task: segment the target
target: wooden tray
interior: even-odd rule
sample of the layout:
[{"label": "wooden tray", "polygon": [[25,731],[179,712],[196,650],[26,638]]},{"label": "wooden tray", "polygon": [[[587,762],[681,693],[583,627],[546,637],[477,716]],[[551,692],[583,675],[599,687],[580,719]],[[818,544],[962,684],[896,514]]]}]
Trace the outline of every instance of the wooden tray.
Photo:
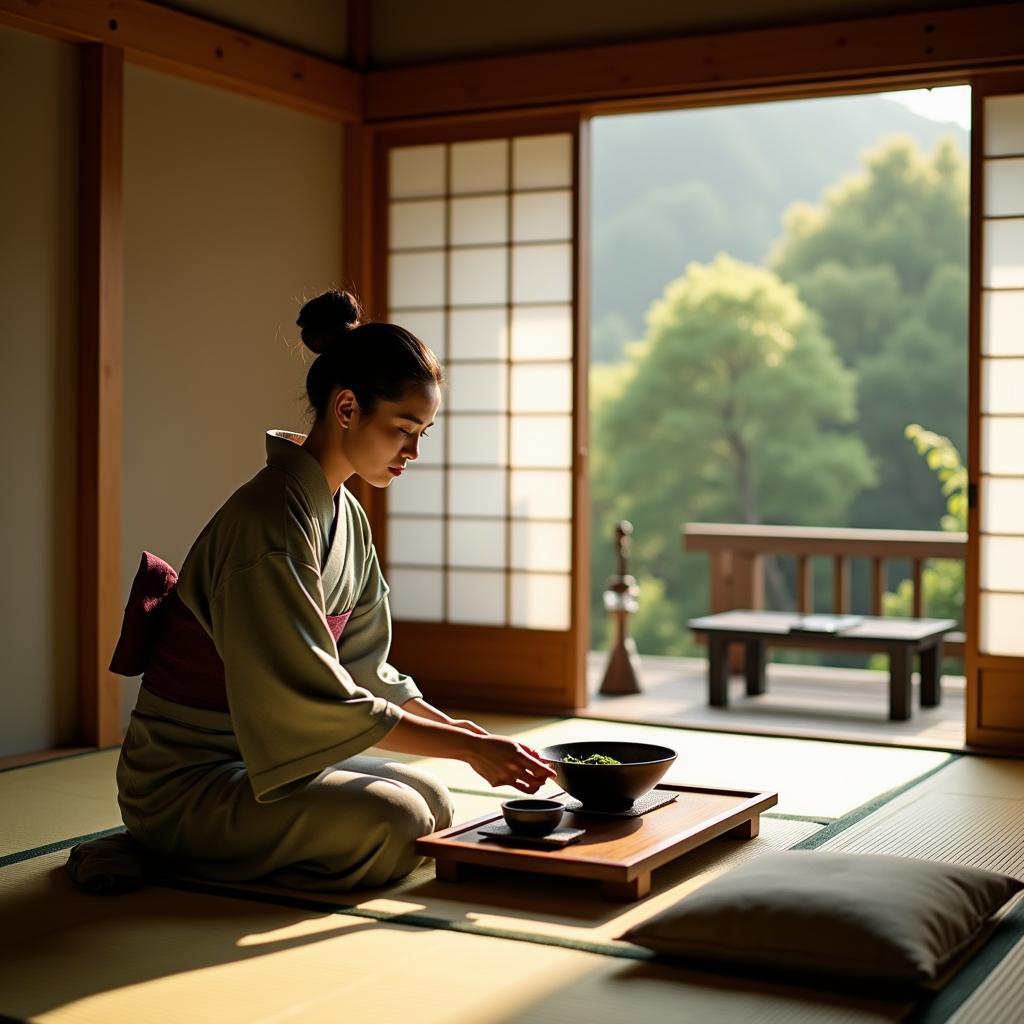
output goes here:
[{"label": "wooden tray", "polygon": [[417,852],[436,859],[437,879],[456,882],[465,876],[468,864],[599,880],[606,898],[625,902],[642,898],[649,893],[651,871],[720,836],[748,839],[758,836],[760,813],[778,803],[778,793],[744,791],[662,784],[654,789],[678,794],[677,800],[636,818],[617,818],[566,812],[561,824],[587,830],[580,840],[560,849],[517,848],[492,843],[479,834],[478,827],[502,820],[501,810],[417,839]]}]

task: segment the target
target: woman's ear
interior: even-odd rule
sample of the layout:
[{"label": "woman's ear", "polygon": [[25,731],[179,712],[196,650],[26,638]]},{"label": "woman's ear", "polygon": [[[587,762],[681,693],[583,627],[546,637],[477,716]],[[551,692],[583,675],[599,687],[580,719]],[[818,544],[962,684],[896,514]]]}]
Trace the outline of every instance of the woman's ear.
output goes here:
[{"label": "woman's ear", "polygon": [[359,409],[353,390],[343,388],[339,390],[334,399],[334,409],[336,418],[343,429],[348,429],[352,422],[353,414]]}]

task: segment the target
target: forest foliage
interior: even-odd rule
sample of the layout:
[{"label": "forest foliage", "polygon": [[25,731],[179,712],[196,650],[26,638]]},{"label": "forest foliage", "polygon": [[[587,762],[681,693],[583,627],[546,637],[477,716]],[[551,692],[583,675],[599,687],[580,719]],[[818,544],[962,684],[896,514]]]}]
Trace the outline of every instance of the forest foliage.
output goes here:
[{"label": "forest foliage", "polygon": [[[642,653],[685,654],[695,651],[684,621],[708,610],[707,558],[682,553],[679,525],[690,521],[918,529],[947,528],[956,511],[956,486],[935,477],[941,461],[964,449],[966,424],[967,237],[968,173],[959,139],[942,138],[926,153],[909,135],[884,138],[862,152],[859,168],[826,186],[817,201],[792,203],[761,265],[727,252],[686,263],[647,310],[642,337],[622,345],[622,359],[594,367],[592,399],[593,583],[592,644],[603,647],[606,624],[599,597],[612,566],[610,538],[616,519],[634,522],[633,569],[643,588],[633,631]],[[931,587],[945,590],[940,605],[957,600],[955,571],[944,565],[927,577]],[[769,601],[782,608],[790,597],[785,571],[773,563],[769,575]],[[890,597],[891,612],[905,600],[905,588]]]}]

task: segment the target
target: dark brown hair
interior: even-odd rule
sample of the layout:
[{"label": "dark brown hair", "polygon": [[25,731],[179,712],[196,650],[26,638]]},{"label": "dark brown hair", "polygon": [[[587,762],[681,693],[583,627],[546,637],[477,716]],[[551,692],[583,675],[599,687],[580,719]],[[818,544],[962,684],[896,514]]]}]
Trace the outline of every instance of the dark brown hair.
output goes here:
[{"label": "dark brown hair", "polygon": [[331,393],[337,386],[352,389],[362,413],[371,416],[380,400],[397,401],[413,383],[444,385],[443,369],[434,354],[419,338],[400,326],[384,322],[361,322],[362,311],[357,298],[348,291],[329,290],[302,305],[297,321],[303,343],[317,355],[307,374],[306,389],[311,410],[319,421],[324,416]]}]

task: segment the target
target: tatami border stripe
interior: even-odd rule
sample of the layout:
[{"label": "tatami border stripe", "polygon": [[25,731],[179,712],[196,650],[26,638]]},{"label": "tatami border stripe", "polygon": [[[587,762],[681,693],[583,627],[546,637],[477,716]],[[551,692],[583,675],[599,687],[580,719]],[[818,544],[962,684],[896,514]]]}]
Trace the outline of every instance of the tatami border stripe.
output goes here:
[{"label": "tatami border stripe", "polygon": [[972,959],[937,993],[919,1006],[906,1018],[906,1024],[942,1024],[961,1008],[1014,947],[1024,939],[1024,903],[1021,903],[1001,921],[991,936]]},{"label": "tatami border stripe", "polygon": [[816,849],[899,796],[922,783],[964,756],[959,754],[950,754],[945,760],[931,769],[899,786],[889,790],[873,798],[852,811],[834,820],[818,832],[796,844],[792,849],[797,850],[811,850]]},{"label": "tatami border stripe", "polygon": [[830,825],[838,819],[833,817],[800,815],[774,812],[763,812],[760,817],[777,820],[790,821],[818,824],[824,826]]},{"label": "tatami border stripe", "polygon": [[[106,747],[94,748],[46,758],[17,765],[12,765],[0,768],[0,774],[8,772],[24,770],[71,759],[96,755],[102,753],[120,749],[120,745],[113,745]],[[0,1024],[4,1018],[0,1017]]]},{"label": "tatami border stripe", "polygon": [[2,868],[41,856],[67,849],[82,842],[100,838],[126,831],[125,827],[122,825],[95,832],[65,839],[34,848],[10,854],[0,857],[0,868]]}]

